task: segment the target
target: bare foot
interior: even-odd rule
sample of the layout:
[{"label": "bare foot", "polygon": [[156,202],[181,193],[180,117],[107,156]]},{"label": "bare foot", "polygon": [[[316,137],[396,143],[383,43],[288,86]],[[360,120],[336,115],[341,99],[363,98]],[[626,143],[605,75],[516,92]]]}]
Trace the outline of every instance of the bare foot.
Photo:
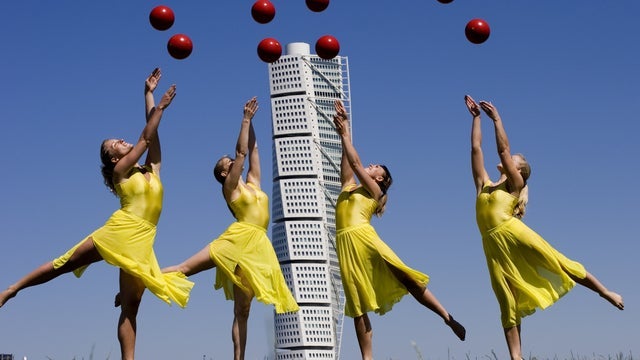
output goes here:
[{"label": "bare foot", "polygon": [[621,295],[611,291],[607,291],[600,296],[604,298],[616,307],[621,310],[624,310],[624,303]]},{"label": "bare foot", "polygon": [[449,319],[445,320],[445,324],[449,326],[455,334],[460,340],[464,341],[466,336],[466,330],[463,325],[456,321],[451,314],[447,314],[449,315]]},{"label": "bare foot", "polygon": [[114,307],[119,307],[121,304],[120,293],[117,293],[114,300]]},{"label": "bare foot", "polygon": [[0,293],[0,308],[10,299],[16,296],[17,292],[10,289],[7,289]]}]

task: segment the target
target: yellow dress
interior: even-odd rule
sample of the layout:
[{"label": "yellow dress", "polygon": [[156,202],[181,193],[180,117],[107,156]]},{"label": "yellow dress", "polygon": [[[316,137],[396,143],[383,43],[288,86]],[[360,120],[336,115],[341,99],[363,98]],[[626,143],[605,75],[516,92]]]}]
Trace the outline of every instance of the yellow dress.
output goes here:
[{"label": "yellow dress", "polygon": [[521,324],[521,318],[536,312],[536,308],[544,309],[551,305],[568,292],[575,284],[568,274],[584,279],[587,270],[579,263],[569,259],[555,249],[538,234],[512,215],[518,199],[506,191],[506,182],[496,186],[487,181],[476,201],[476,219],[482,237],[482,241],[492,286],[500,307],[502,324],[505,329]]},{"label": "yellow dress", "polygon": [[[156,227],[162,208],[163,189],[160,179],[154,174],[150,168],[146,168],[150,176],[148,181],[140,169],[134,168],[128,180],[116,185],[115,189],[120,199],[121,208],[113,213],[103,226],[81,241],[59,258],[53,260],[53,268],[59,268],[67,262],[76,250],[87,238],[91,237],[97,250],[106,262],[120,268],[126,272],[141,279],[146,287],[159,298],[169,304],[173,301],[182,307],[186,306],[193,283],[183,275],[177,272],[162,274],[153,249],[156,232]],[[79,278],[89,265],[74,270],[74,274]]]},{"label": "yellow dress", "polygon": [[210,256],[216,265],[216,274],[215,289],[223,288],[227,300],[234,300],[233,287],[235,284],[246,293],[253,293],[258,300],[266,304],[274,304],[276,313],[297,312],[299,308],[286,283],[273,247],[267,235],[267,228],[269,221],[269,204],[267,195],[253,184],[248,183],[249,190],[242,185],[239,198],[228,204],[237,221],[233,223],[216,239],[210,243]]},{"label": "yellow dress", "polygon": [[374,311],[381,315],[391,310],[394,304],[409,292],[392,272],[392,268],[399,270],[425,287],[429,281],[429,277],[425,274],[411,268],[404,264],[400,258],[382,241],[370,223],[371,219],[377,208],[378,204],[363,186],[351,185],[344,188],[338,198],[336,208],[336,226],[337,230],[336,243],[343,286],[346,298],[345,309],[345,315],[352,317],[358,317],[370,311]]}]

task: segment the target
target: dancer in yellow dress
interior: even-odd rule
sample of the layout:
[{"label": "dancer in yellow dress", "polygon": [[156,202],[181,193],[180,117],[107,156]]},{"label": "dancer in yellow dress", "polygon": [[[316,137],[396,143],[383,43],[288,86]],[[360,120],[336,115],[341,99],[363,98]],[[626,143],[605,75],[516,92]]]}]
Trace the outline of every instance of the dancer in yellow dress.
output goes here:
[{"label": "dancer in yellow dress", "polygon": [[373,311],[381,315],[391,310],[394,304],[409,292],[418,302],[439,315],[460,340],[465,340],[466,329],[452,317],[427,287],[429,276],[407,266],[380,238],[370,223],[373,215],[381,216],[384,211],[387,198],[387,192],[392,182],[392,178],[387,167],[383,165],[363,166],[359,156],[351,141],[347,113],[341,101],[336,100],[334,122],[342,143],[341,177],[342,191],[338,198],[336,206],[336,243],[343,285],[346,299],[345,314],[354,318],[355,330],[363,359],[372,359],[372,327],[367,313]]},{"label": "dancer in yellow dress", "polygon": [[[146,124],[138,141],[134,145],[118,139],[107,139],[101,144],[100,151],[104,181],[110,191],[120,198],[121,208],[113,213],[103,226],[81,241],[60,257],[45,263],[0,293],[0,307],[23,289],[47,282],[61,275],[73,271],[78,278],[90,264],[102,260],[120,268],[120,296],[122,308],[118,324],[118,338],[120,342],[122,359],[129,360],[134,358],[136,334],[136,317],[145,287],[166,303],[177,302],[182,308],[186,305],[192,285],[182,274],[172,273],[163,274],[156,259],[153,248],[157,224],[162,207],[163,188],[159,176],[161,157],[158,128],[163,112],[171,104],[176,92],[175,85],[170,86],[161,99],[158,105],[154,105],[153,93],[161,76],[160,69],[155,69],[145,81]],[[137,163],[146,151],[147,155],[144,167]]]},{"label": "dancer in yellow dress", "polygon": [[[522,358],[520,329],[522,318],[535,312],[536,308],[543,309],[551,305],[564,295],[578,283],[592,290],[621,310],[625,309],[621,295],[608,290],[578,262],[569,259],[555,249],[540,236],[521,221],[528,199],[527,181],[531,172],[530,166],[522,154],[511,154],[509,142],[500,116],[495,106],[489,102],[482,101],[477,104],[468,94],[465,98],[466,105],[473,118],[471,138],[472,148],[471,154],[472,172],[477,192],[476,209],[476,219],[480,231],[492,286],[500,307],[502,324],[511,359],[518,360]],[[481,108],[493,121],[500,164],[497,166],[501,177],[494,183],[489,177],[485,168],[481,142]]]},{"label": "dancer in yellow dress", "polygon": [[[261,190],[260,183],[261,172],[257,141],[252,123],[253,118],[258,108],[255,96],[245,104],[241,127],[237,141],[235,160],[225,155],[215,165],[214,176],[222,185],[223,196],[232,214],[236,219],[222,234],[203,249],[182,263],[174,266],[167,267],[162,271],[177,272],[190,276],[217,266],[215,289],[223,288],[226,298],[234,301],[234,318],[232,328],[232,336],[235,360],[244,359],[247,334],[247,322],[253,297],[266,304],[274,304],[276,313],[295,312],[299,308],[286,283],[273,247],[267,235],[267,229],[269,221],[269,203],[267,195]],[[242,178],[246,157],[249,163],[245,182]]]}]

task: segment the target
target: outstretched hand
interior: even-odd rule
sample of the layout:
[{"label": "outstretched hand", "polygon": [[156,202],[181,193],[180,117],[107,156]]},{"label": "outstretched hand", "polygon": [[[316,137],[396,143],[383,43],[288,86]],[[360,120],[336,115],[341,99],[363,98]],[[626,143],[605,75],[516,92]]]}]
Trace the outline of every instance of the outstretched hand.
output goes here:
[{"label": "outstretched hand", "polygon": [[157,107],[162,110],[166,109],[171,103],[176,94],[176,86],[175,84],[170,86],[168,90],[165,92],[160,101]]},{"label": "outstretched hand", "polygon": [[155,68],[149,76],[145,81],[145,92],[153,92],[157,86],[159,82],[161,75],[161,73],[160,68]]},{"label": "outstretched hand", "polygon": [[258,98],[254,97],[247,101],[247,102],[244,107],[244,111],[243,118],[246,119],[251,120],[254,116],[258,109],[258,104],[257,99]]},{"label": "outstretched hand", "polygon": [[490,102],[484,101],[480,101],[479,105],[480,105],[481,109],[493,120],[495,121],[501,118],[496,107]]},{"label": "outstretched hand", "polygon": [[334,102],[335,112],[333,119],[334,124],[339,135],[343,135],[347,133],[348,127],[348,118],[346,110],[343,104],[339,99]]},{"label": "outstretched hand", "polygon": [[465,95],[465,99],[466,105],[471,115],[475,117],[480,116],[480,108],[479,106],[471,96],[467,95]]}]

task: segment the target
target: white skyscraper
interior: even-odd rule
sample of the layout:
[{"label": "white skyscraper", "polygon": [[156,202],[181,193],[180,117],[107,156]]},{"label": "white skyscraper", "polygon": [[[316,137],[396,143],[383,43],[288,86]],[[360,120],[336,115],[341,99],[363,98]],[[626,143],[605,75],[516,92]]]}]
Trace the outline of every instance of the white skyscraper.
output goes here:
[{"label": "white skyscraper", "polygon": [[277,360],[318,359],[339,359],[344,313],[344,297],[335,245],[335,203],[341,189],[340,177],[341,143],[333,125],[334,101],[341,98],[349,114],[351,109],[347,58],[339,56],[328,61],[310,53],[310,46],[305,43],[293,43],[286,46],[286,53],[276,62],[269,64],[269,74],[273,137],[272,241],[287,283],[300,307],[298,313],[275,314],[275,352]]}]

